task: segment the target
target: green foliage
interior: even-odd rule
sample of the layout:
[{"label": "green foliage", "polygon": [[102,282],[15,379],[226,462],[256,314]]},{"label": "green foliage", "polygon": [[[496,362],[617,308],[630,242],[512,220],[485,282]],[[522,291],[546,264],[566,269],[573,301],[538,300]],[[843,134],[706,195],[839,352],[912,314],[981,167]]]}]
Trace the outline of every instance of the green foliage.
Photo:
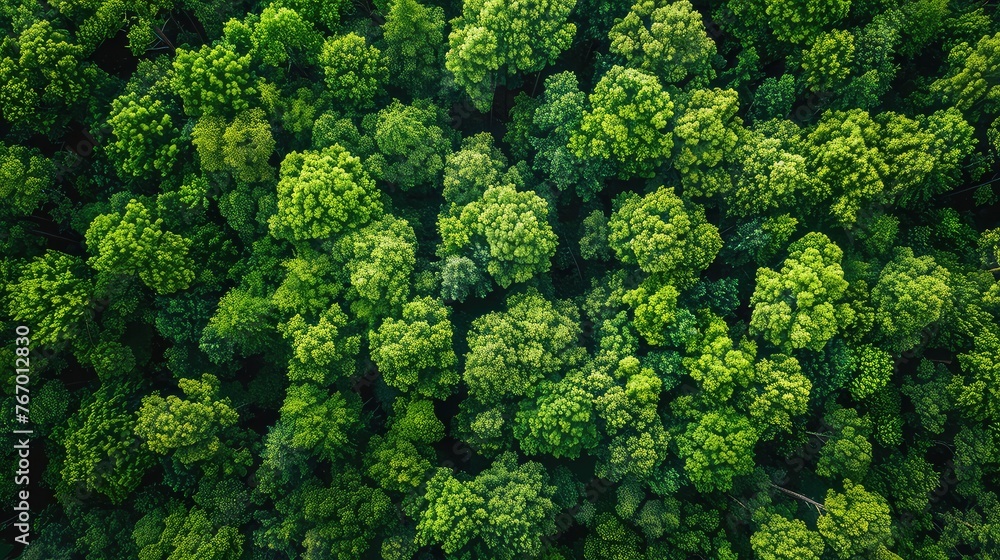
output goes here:
[{"label": "green foliage", "polygon": [[282,2],[276,2],[267,7],[261,12],[259,21],[254,25],[250,38],[253,48],[253,56],[269,66],[281,66],[301,52],[306,60],[313,61],[317,55],[321,41],[321,37],[310,23],[297,10],[276,6]]},{"label": "green foliage", "polygon": [[675,194],[673,188],[661,187],[642,198],[632,193],[623,194],[616,201],[616,209],[610,220],[608,242],[621,262],[635,264],[646,273],[654,274],[668,282],[683,286],[692,283],[698,274],[713,261],[722,244],[717,228],[707,221],[702,207],[683,200]]},{"label": "green foliage", "polygon": [[286,339],[290,340],[292,348],[292,357],[289,362],[287,374],[291,381],[312,381],[322,385],[342,376],[353,374],[353,360],[359,349],[360,337],[342,334],[349,319],[335,302],[327,310],[323,312],[315,323],[308,322],[300,315],[295,315],[285,323],[279,324],[279,329]]},{"label": "green foliage", "polygon": [[270,125],[262,109],[253,109],[238,114],[232,122],[228,124],[221,117],[213,116],[202,117],[191,131],[192,143],[197,147],[202,169],[209,172],[230,171],[237,180],[248,182],[263,181],[271,178],[273,172],[267,162],[275,147]]},{"label": "green foliage", "polygon": [[56,27],[49,20],[39,19],[15,36],[6,34],[0,45],[0,91],[0,112],[7,121],[41,132],[47,132],[60,118],[59,111],[71,106],[88,88],[88,83],[96,78],[92,68],[83,67],[84,47],[71,41],[72,37],[66,30]]},{"label": "green foliage", "polygon": [[286,313],[314,317],[330,306],[341,292],[342,287],[337,281],[338,271],[333,259],[327,254],[307,249],[299,252],[296,258],[283,261],[282,265],[287,271],[283,281],[274,292],[271,299],[277,309]]},{"label": "green foliage", "polygon": [[607,559],[612,560],[638,560],[643,557],[640,551],[640,537],[623,524],[621,520],[613,514],[605,512],[599,515],[594,523],[594,531],[589,535],[584,545],[584,559],[589,560]]},{"label": "green foliage", "polygon": [[[583,200],[590,200],[602,187],[603,175],[607,174],[604,165],[599,160],[583,159],[570,148],[569,144],[573,134],[581,125],[586,104],[586,95],[580,90],[576,75],[570,72],[562,72],[551,76],[545,80],[545,89],[540,101],[530,114],[532,129],[526,132],[527,139],[537,151],[534,157],[534,169],[543,173],[560,191],[574,188]],[[518,142],[507,140],[513,147],[517,147]]]},{"label": "green foliage", "polygon": [[683,361],[688,374],[695,380],[704,391],[720,402],[728,400],[733,394],[737,386],[746,387],[754,376],[753,365],[756,349],[754,345],[745,343],[735,345],[730,335],[728,326],[722,318],[709,314],[701,322],[697,337],[688,346],[688,356]]},{"label": "green foliage", "polygon": [[803,348],[819,351],[837,332],[842,324],[851,318],[853,311],[843,300],[848,285],[840,264],[843,252],[823,233],[811,232],[789,246],[789,255],[779,272],[764,267],[757,270],[757,283],[751,301],[753,312],[750,324],[752,331],[762,333],[768,341],[786,351]]},{"label": "green foliage", "polygon": [[278,0],[271,5],[276,8],[287,8],[301,14],[303,18],[319,28],[336,29],[341,20],[342,15],[351,10],[346,0]]},{"label": "green foliage", "polygon": [[55,345],[71,341],[80,335],[80,328],[91,316],[91,294],[93,290],[86,276],[86,270],[79,258],[51,250],[24,265],[17,281],[7,285],[7,311],[11,317],[22,323],[30,324],[33,332],[33,338],[37,343]]},{"label": "green foliage", "polygon": [[463,138],[460,150],[446,156],[443,177],[443,195],[446,201],[462,206],[479,199],[488,188],[499,183],[502,179],[504,169],[507,165],[507,160],[501,151],[494,146],[492,136],[485,132]]},{"label": "green foliage", "polygon": [[894,364],[889,353],[877,347],[869,345],[862,345],[851,355],[855,366],[855,376],[851,382],[850,390],[855,399],[862,400],[875,394],[887,385],[893,373]]},{"label": "green foliage", "polygon": [[841,558],[854,558],[873,552],[892,542],[890,510],[883,497],[875,493],[869,492],[861,485],[845,478],[843,494],[830,488],[826,495],[824,513],[817,522],[817,528],[826,540],[829,547]]},{"label": "green foliage", "polygon": [[676,317],[678,292],[673,286],[668,284],[657,287],[647,287],[645,283],[636,289],[625,294],[622,298],[624,302],[634,306],[635,310],[635,316],[634,325],[637,332],[651,345],[665,345],[667,341],[666,330]]},{"label": "green foliage", "polygon": [[252,84],[256,81],[249,71],[251,60],[249,55],[239,55],[231,44],[219,43],[213,46],[204,45],[198,51],[179,49],[173,61],[172,89],[180,96],[185,114],[194,117],[205,115],[227,115],[247,109],[251,98],[256,92]]},{"label": "green foliage", "polygon": [[322,238],[364,225],[381,214],[382,208],[374,184],[363,167],[359,158],[352,155],[337,144],[319,151],[291,152],[282,161],[277,189],[277,212],[269,220],[272,236],[298,241]]},{"label": "green foliage", "polygon": [[958,359],[965,376],[955,376],[949,388],[956,402],[966,416],[980,420],[995,421],[1000,415],[1000,394],[997,381],[1000,377],[1000,362],[995,358],[1000,350],[1000,335],[995,328],[976,334],[973,348],[967,353],[959,354]]},{"label": "green foliage", "polygon": [[154,462],[153,456],[133,435],[138,426],[135,415],[129,408],[129,395],[123,386],[119,386],[118,390],[112,391],[109,385],[88,397],[80,408],[67,422],[64,441],[65,455],[61,471],[61,492],[68,497],[97,492],[106,496],[115,504],[120,504],[139,487],[146,472]]},{"label": "green foliage", "polygon": [[684,433],[678,436],[678,453],[685,462],[684,467],[685,473],[699,492],[726,491],[732,488],[734,477],[749,474],[753,469],[755,463],[753,449],[758,439],[758,434],[748,419],[729,408],[722,408],[717,411],[706,413],[696,421],[689,423]]},{"label": "green foliage", "polygon": [[499,559],[507,560],[540,554],[543,538],[556,530],[551,518],[556,506],[551,500],[556,488],[548,484],[548,476],[540,464],[531,462],[518,465],[515,454],[507,453],[501,455],[490,467],[468,482],[459,482],[448,469],[439,469],[428,483],[424,497],[428,506],[421,512],[417,526],[417,542],[422,545],[437,543],[450,555],[467,546],[481,554],[486,553]]},{"label": "green foliage", "polygon": [[547,2],[532,0],[511,4],[498,0],[464,0],[461,15],[451,22],[452,30],[448,38],[449,48],[445,56],[445,68],[454,75],[455,82],[465,90],[480,111],[487,111],[492,104],[494,86],[520,73],[535,73],[555,61],[556,57],[570,45],[577,27],[566,20],[575,5],[575,0],[558,0]]},{"label": "green foliage", "polygon": [[795,418],[807,412],[812,383],[802,372],[798,361],[793,357],[777,354],[756,363],[753,386],[757,389],[752,391],[748,399],[749,403],[747,407],[751,418],[756,422],[758,430],[763,433],[768,426],[787,432],[791,432]]},{"label": "green foliage", "polygon": [[611,29],[609,36],[611,52],[622,56],[630,65],[656,75],[666,83],[678,83],[689,81],[693,84],[704,84],[716,76],[711,63],[716,54],[716,46],[706,32],[701,17],[688,0],[679,0],[671,3],[653,0],[642,0],[633,5],[629,13]]},{"label": "green foliage", "polygon": [[579,332],[578,311],[568,302],[550,302],[534,291],[511,296],[507,302],[507,311],[489,313],[474,320],[468,336],[469,353],[466,357],[464,377],[471,396],[485,403],[490,403],[509,396],[533,396],[536,392],[540,381],[581,364],[585,353],[576,343]]},{"label": "green foliage", "polygon": [[842,225],[854,224],[862,207],[881,196],[886,188],[883,178],[888,175],[889,169],[878,147],[882,140],[878,127],[867,112],[858,109],[846,112],[825,112],[817,126],[806,136],[806,146],[809,159],[809,172],[825,185],[825,192],[832,193],[833,201],[829,211]]},{"label": "green foliage", "polygon": [[162,520],[163,528],[158,541],[143,547],[139,554],[139,560],[190,560],[203,558],[210,560],[237,560],[243,554],[244,538],[237,528],[230,526],[215,527],[204,510],[196,507],[187,512],[182,506]]},{"label": "green foliage", "polygon": [[806,157],[795,150],[795,144],[787,137],[789,132],[799,132],[794,126],[785,128],[781,136],[768,136],[757,130],[745,131],[736,148],[733,157],[739,164],[739,172],[734,181],[733,190],[727,194],[728,212],[739,216],[752,216],[773,210],[799,208],[823,196],[824,187],[809,170]]},{"label": "green foliage", "polygon": [[868,470],[872,457],[872,446],[869,440],[873,426],[867,418],[859,417],[855,409],[835,407],[823,417],[824,422],[833,429],[824,442],[816,471],[819,475],[833,478],[839,475],[854,479],[863,479]]},{"label": "green foliage", "polygon": [[839,91],[850,72],[855,50],[854,36],[849,32],[841,30],[835,30],[830,32],[819,35],[808,49],[803,51],[801,64],[806,85],[811,91]]},{"label": "green foliage", "polygon": [[931,92],[939,96],[942,101],[969,115],[978,116],[984,109],[991,114],[995,112],[997,96],[1000,91],[996,89],[998,84],[992,78],[1000,64],[1000,34],[990,36],[982,36],[974,46],[964,42],[953,47],[947,56],[948,72],[933,82],[930,87]]},{"label": "green foliage", "polygon": [[323,44],[318,60],[323,72],[331,96],[334,101],[348,108],[361,110],[371,107],[378,92],[388,77],[388,68],[380,49],[367,44],[365,38],[353,33],[329,38]]},{"label": "green foliage", "polygon": [[459,380],[455,367],[457,362],[452,343],[453,329],[449,316],[451,311],[438,300],[423,296],[403,305],[401,319],[388,318],[370,336],[372,357],[387,385],[405,391],[414,390],[424,395],[442,398],[448,395],[453,387]]},{"label": "green foliage", "polygon": [[10,552],[29,560],[359,559],[818,560],[1000,560],[1000,430],[1000,237],[994,169],[1000,155],[1000,27],[992,6],[967,0],[631,0],[277,0],[259,3],[218,0],[12,0],[0,5],[0,321],[8,333],[4,427],[15,442],[1,457],[0,494],[17,505],[30,489],[30,546]]},{"label": "green foliage", "polygon": [[488,249],[488,256],[485,268],[499,285],[505,288],[514,283],[526,282],[536,274],[549,270],[551,257],[555,254],[557,238],[548,221],[549,208],[546,201],[532,191],[519,191],[510,184],[488,188],[483,194],[481,199],[467,204],[458,212],[453,208],[452,215],[442,215],[438,221],[438,229],[442,237],[442,244],[438,250],[438,256],[447,257],[478,246]]},{"label": "green foliage", "polygon": [[951,294],[948,270],[937,264],[931,256],[915,257],[911,248],[898,248],[892,260],[883,268],[872,291],[872,299],[876,309],[876,324],[881,336],[889,347],[898,351],[908,350],[921,343],[922,332],[942,317],[951,308]]},{"label": "green foliage", "polygon": [[731,161],[742,125],[736,115],[739,108],[737,91],[700,89],[694,91],[686,100],[674,126],[674,135],[677,140],[673,166],[681,175],[685,193],[689,197],[706,197],[730,190],[730,177],[722,170],[720,163]]},{"label": "green foliage", "polygon": [[851,5],[851,0],[823,0],[819,2],[812,2],[804,0],[765,0],[766,14],[770,17],[770,24],[776,37],[780,40],[795,43],[802,43],[814,37],[826,27],[836,23],[846,16]]},{"label": "green foliage", "polygon": [[582,220],[581,227],[583,234],[580,240],[580,255],[585,259],[592,259],[604,261],[610,260],[611,254],[610,247],[608,244],[608,218],[599,210],[595,210]]},{"label": "green foliage", "polygon": [[180,133],[168,108],[161,100],[132,93],[128,93],[113,100],[108,123],[115,138],[107,147],[109,155],[116,164],[120,172],[125,176],[146,177],[157,172],[162,175],[169,173],[177,163],[180,152]]},{"label": "green foliage", "polygon": [[241,355],[248,356],[264,350],[269,342],[269,333],[275,329],[269,324],[272,320],[272,306],[268,298],[253,295],[247,289],[235,288],[226,293],[219,301],[215,312],[204,329],[198,345],[214,363],[221,363],[232,359],[234,352],[238,350]]},{"label": "green foliage", "polygon": [[820,560],[825,548],[824,542],[820,535],[808,528],[805,523],[800,520],[794,519],[790,520],[778,514],[762,509],[754,513],[754,518],[760,525],[750,538],[751,545],[756,556],[763,560]]},{"label": "green foliage", "polygon": [[52,185],[53,166],[51,161],[47,159],[36,149],[30,149],[22,146],[0,143],[0,201],[0,217],[11,216],[30,215],[47,197],[46,192]]},{"label": "green foliage", "polygon": [[386,216],[381,219],[341,237],[334,245],[333,252],[345,263],[344,268],[351,285],[345,296],[351,300],[350,308],[356,316],[371,323],[384,316],[395,315],[410,296],[410,278],[415,262],[416,240],[413,230],[406,221],[390,216]]},{"label": "green foliage", "polygon": [[584,112],[579,128],[572,131],[568,146],[572,153],[582,159],[604,159],[616,166],[620,179],[635,176],[652,177],[657,169],[669,156],[674,143],[672,132],[667,129],[674,114],[674,104],[670,95],[655,76],[636,69],[615,66],[604,75],[588,97],[590,108]]},{"label": "green foliage", "polygon": [[450,140],[439,125],[443,118],[440,110],[429,101],[419,100],[410,105],[405,105],[395,99],[390,106],[377,113],[372,119],[365,119],[365,130],[371,136],[379,153],[365,161],[374,178],[396,185],[405,190],[435,182],[445,165],[445,158],[451,150]]},{"label": "green foliage", "polygon": [[445,15],[442,8],[435,5],[426,6],[415,0],[396,0],[390,3],[383,28],[385,46],[384,51],[388,64],[389,73],[393,78],[393,82],[399,84],[408,90],[418,94],[426,92],[437,85],[443,64]]},{"label": "green foliage", "polygon": [[755,93],[752,114],[756,121],[765,121],[769,119],[782,118],[788,115],[791,111],[796,96],[795,77],[791,74],[783,74],[780,78],[772,77],[766,78],[760,85]]},{"label": "green foliage", "polygon": [[513,431],[525,452],[532,455],[549,454],[555,457],[577,458],[581,451],[593,447],[597,442],[597,434],[593,404],[593,397],[583,389],[572,384],[571,377],[567,378],[556,383],[543,383],[538,390],[539,396],[534,402],[522,400],[522,408],[517,416]]},{"label": "green foliage", "polygon": [[345,447],[350,446],[349,434],[359,420],[359,403],[346,398],[339,393],[332,394],[311,382],[289,386],[280,411],[281,416],[280,421],[288,425],[293,434],[290,443],[292,447],[306,451],[322,459],[334,461],[341,457]]},{"label": "green foliage", "polygon": [[120,275],[137,274],[145,285],[159,294],[167,294],[188,288],[194,279],[194,263],[190,256],[191,241],[164,229],[163,218],[153,219],[149,210],[142,203],[133,199],[126,205],[124,214],[103,214],[94,219],[87,231],[86,239],[88,248],[94,255],[87,261],[95,270]]},{"label": "green foliage", "polygon": [[156,393],[143,398],[141,409],[137,412],[138,420],[135,426],[135,433],[143,439],[148,449],[161,455],[170,453],[183,464],[190,464],[207,460],[224,450],[219,435],[222,430],[234,425],[238,419],[238,414],[230,405],[228,397],[217,401],[219,382],[215,376],[205,373],[198,379],[180,379],[177,384],[186,398],[182,399],[172,394],[165,399]]}]

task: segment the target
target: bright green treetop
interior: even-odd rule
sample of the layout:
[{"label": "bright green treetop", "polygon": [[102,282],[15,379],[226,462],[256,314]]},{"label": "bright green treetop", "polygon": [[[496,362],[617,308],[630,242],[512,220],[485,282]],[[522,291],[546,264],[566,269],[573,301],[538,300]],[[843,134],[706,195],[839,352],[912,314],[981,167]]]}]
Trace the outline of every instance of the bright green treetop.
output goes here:
[{"label": "bright green treetop", "polygon": [[446,257],[464,251],[471,243],[487,247],[489,259],[486,265],[487,270],[500,286],[506,288],[512,284],[527,281],[536,274],[547,271],[550,266],[550,259],[556,252],[557,238],[548,221],[549,210],[547,202],[532,191],[519,191],[512,185],[488,187],[480,200],[470,203],[463,207],[458,215],[442,215],[438,222],[438,228],[442,237],[442,244],[438,251],[439,256]]},{"label": "bright green treetop", "polygon": [[452,343],[452,326],[449,316],[451,310],[439,301],[428,297],[421,297],[403,305],[401,319],[388,318],[370,336],[372,357],[387,385],[405,391],[414,390],[421,394],[441,398],[445,397],[459,380],[455,368],[457,362]]},{"label": "bright green treetop", "polygon": [[40,344],[55,344],[71,341],[82,334],[80,328],[85,320],[89,319],[91,312],[90,295],[93,289],[86,277],[86,269],[81,259],[56,251],[51,250],[24,265],[17,281],[6,286],[7,311],[13,319],[30,325],[33,340]]},{"label": "bright green treetop", "polygon": [[292,152],[282,161],[278,186],[277,213],[270,218],[271,233],[276,237],[299,241],[311,239],[321,239],[337,233],[364,225],[381,214],[382,206],[374,184],[361,164],[361,160],[337,145],[318,151]]},{"label": "bright green treetop", "polygon": [[464,0],[461,16],[451,21],[452,30],[449,36],[449,48],[445,57],[445,66],[455,77],[455,82],[466,90],[479,110],[486,111],[491,105],[495,86],[506,81],[508,76],[539,71],[553,62],[560,53],[569,47],[577,27],[566,21],[577,0],[518,0],[511,2],[500,0]]},{"label": "bright green treetop", "polygon": [[818,2],[806,0],[765,0],[766,11],[775,35],[780,40],[795,43],[803,43],[814,37],[826,27],[836,23],[846,16],[851,5],[851,0],[822,0]]},{"label": "bright green treetop", "polygon": [[853,225],[861,208],[882,196],[886,189],[885,180],[890,170],[879,147],[884,140],[880,128],[866,111],[858,109],[848,111],[829,111],[824,113],[816,127],[806,137],[806,148],[809,159],[809,171],[826,186],[824,190],[832,194],[833,202],[829,210],[833,217],[845,225]]},{"label": "bright green treetop", "polygon": [[518,465],[515,453],[504,453],[489,468],[468,482],[459,482],[449,469],[439,469],[428,484],[424,498],[428,504],[421,513],[417,526],[417,541],[422,545],[438,543],[446,553],[453,554],[471,543],[478,556],[487,555],[502,560],[537,556],[542,550],[542,537],[555,532],[555,526],[551,517],[557,508],[551,500],[556,488],[548,484],[548,476],[541,464],[532,462]]},{"label": "bright green treetop", "polygon": [[802,372],[798,361],[793,357],[777,354],[762,360],[755,365],[754,389],[747,398],[750,417],[756,424],[759,431],[764,432],[767,426],[786,432],[792,431],[794,419],[807,412],[812,383]]},{"label": "bright green treetop", "polygon": [[549,454],[555,457],[577,458],[582,450],[593,447],[598,442],[593,396],[583,389],[575,385],[570,376],[556,383],[543,383],[539,389],[539,397],[534,401],[527,400],[522,402],[521,411],[517,414],[514,432],[525,452],[532,455]]},{"label": "bright green treetop", "polygon": [[293,447],[309,451],[317,457],[333,462],[342,456],[345,447],[350,443],[349,434],[359,419],[359,403],[354,400],[346,399],[338,392],[331,393],[317,385],[310,383],[290,385],[280,411],[281,416],[279,421],[290,425],[293,435],[291,441]]},{"label": "bright green treetop", "polygon": [[216,456],[224,446],[219,437],[225,428],[235,425],[238,420],[238,414],[231,406],[228,398],[218,399],[219,380],[214,376],[206,373],[199,379],[179,379],[178,385],[184,395],[184,400],[172,394],[165,399],[157,392],[143,399],[134,433],[143,439],[150,450],[161,455],[172,453],[175,458],[185,464],[200,462]]},{"label": "bright green treetop", "polygon": [[898,351],[907,350],[921,343],[924,330],[939,320],[951,307],[950,273],[930,256],[915,257],[911,248],[904,247],[897,249],[895,256],[882,270],[872,291],[872,300],[876,309],[876,326],[889,348]]},{"label": "bright green treetop", "polygon": [[278,7],[281,3],[276,1],[261,12],[259,20],[254,26],[250,37],[253,48],[253,55],[265,64],[272,66],[282,66],[301,52],[306,60],[315,60],[322,41],[321,35],[315,30],[311,22],[302,17],[298,11],[284,7]]},{"label": "bright green treetop", "polygon": [[535,393],[541,380],[547,377],[553,377],[581,363],[585,352],[576,344],[579,331],[578,314],[572,305],[565,302],[552,303],[533,291],[510,296],[507,303],[507,311],[490,313],[474,320],[468,336],[469,353],[466,358],[464,377],[471,396],[484,402],[494,402],[508,396],[529,396]]},{"label": "bright green treetop", "polygon": [[680,286],[692,283],[700,272],[710,265],[723,245],[717,228],[706,220],[704,210],[701,206],[685,201],[675,194],[673,188],[662,187],[643,197],[628,192],[615,201],[617,208],[610,220],[609,244],[621,261],[630,264],[635,264],[646,273],[658,275],[665,280]]},{"label": "bright green treetop", "polygon": [[701,418],[689,424],[685,432],[678,436],[678,453],[684,461],[685,472],[699,492],[725,491],[731,489],[734,477],[748,474],[752,471],[755,464],[753,449],[758,439],[758,434],[748,419],[727,407],[704,414]]},{"label": "bright green treetop", "polygon": [[713,314],[708,314],[702,321],[696,337],[689,345],[688,356],[682,361],[687,372],[712,399],[718,402],[726,402],[739,387],[746,387],[754,377],[753,362],[756,352],[755,344],[744,342],[736,345],[729,333],[729,327],[723,319]]},{"label": "bright green treetop", "polygon": [[222,42],[213,46],[203,45],[198,51],[179,49],[174,59],[172,84],[173,88],[181,98],[185,113],[190,116],[197,117],[204,115],[228,115],[247,109],[249,105],[249,101],[256,92],[252,85],[254,81],[250,69],[251,59],[250,55],[239,55],[232,45]]},{"label": "bright green treetop", "polygon": [[429,100],[418,100],[407,106],[395,99],[392,104],[364,121],[364,128],[373,138],[378,153],[365,162],[374,178],[399,186],[403,190],[433,183],[439,178],[445,163],[445,158],[451,151],[451,141],[442,128],[443,112]]},{"label": "bright green treetop", "polygon": [[353,33],[328,38],[322,47],[319,58],[331,96],[337,102],[351,109],[365,109],[371,107],[377,94],[382,88],[388,78],[388,68],[381,52],[378,48],[367,44],[365,38]]},{"label": "bright green treetop", "polygon": [[410,277],[415,264],[416,237],[408,222],[387,214],[382,218],[337,239],[332,246],[334,254],[342,264],[350,285],[346,295],[354,315],[373,324],[383,316],[396,315],[404,303],[409,299],[411,286]]},{"label": "bright green treetop", "polygon": [[708,197],[717,193],[731,190],[729,174],[721,164],[731,161],[742,126],[737,113],[739,109],[737,92],[733,90],[699,89],[683,98],[682,111],[676,120],[673,130],[676,142],[673,166],[680,174],[687,197],[701,196]]},{"label": "bright green treetop", "polygon": [[665,0],[641,0],[632,6],[628,14],[613,27],[609,34],[611,52],[623,56],[630,65],[656,75],[666,83],[682,83],[690,77],[693,82],[705,84],[716,75],[711,63],[716,55],[716,45],[707,33],[701,16],[688,0],[679,0],[669,3]]},{"label": "bright green treetop", "polygon": [[61,472],[62,484],[67,486],[67,491],[76,494],[81,489],[106,495],[115,504],[120,504],[140,485],[146,472],[155,462],[154,456],[135,438],[136,416],[129,409],[127,390],[112,391],[109,385],[96,391],[67,422],[64,444],[66,453]]},{"label": "bright green treetop", "polygon": [[851,308],[843,301],[848,285],[840,264],[843,254],[840,248],[822,233],[812,232],[789,246],[789,255],[778,273],[767,267],[758,269],[756,287],[751,300],[753,311],[750,325],[752,330],[763,334],[768,341],[786,351],[807,348],[818,351],[837,333],[843,323],[852,316]]},{"label": "bright green treetop", "polygon": [[189,255],[191,241],[172,232],[163,230],[163,218],[153,219],[150,211],[142,203],[132,199],[126,206],[124,214],[103,214],[94,219],[87,231],[86,237],[87,247],[93,255],[87,262],[96,270],[113,274],[128,275],[136,274],[151,289],[160,294],[168,294],[189,287],[195,276],[195,263]]},{"label": "bright green treetop", "polygon": [[965,376],[954,376],[949,389],[965,416],[994,423],[1000,419],[1000,362],[997,358],[1000,353],[1000,335],[995,328],[986,330],[975,336],[973,349],[957,356]]},{"label": "bright green treetop", "polygon": [[263,110],[255,108],[238,114],[229,124],[220,116],[207,116],[200,118],[192,130],[192,143],[197,147],[202,169],[209,172],[230,171],[237,180],[246,182],[265,181],[274,175],[268,160],[275,148],[275,143],[270,125]]},{"label": "bright green treetop", "polygon": [[872,422],[866,417],[860,417],[854,408],[843,408],[838,406],[824,415],[824,421],[832,430],[825,440],[815,472],[821,476],[833,478],[839,475],[856,479],[863,479],[868,470],[872,457],[872,446],[869,440],[872,430]]},{"label": "bright green treetop", "polygon": [[890,509],[883,497],[876,493],[866,491],[863,485],[853,483],[850,479],[844,479],[844,493],[830,489],[826,495],[824,512],[817,522],[818,529],[830,548],[842,559],[863,557],[867,554],[873,553],[892,542]]},{"label": "bright green treetop", "polygon": [[354,373],[354,359],[359,349],[360,337],[348,335],[342,332],[346,327],[348,319],[335,302],[319,318],[314,324],[307,322],[301,315],[296,315],[287,322],[278,325],[284,336],[291,341],[293,353],[288,365],[288,378],[293,381],[302,381],[309,380],[321,384],[325,384],[339,377]]},{"label": "bright green treetop", "polygon": [[855,51],[854,37],[850,32],[842,30],[835,30],[819,35],[808,49],[803,51],[801,64],[804,74],[805,84],[813,91],[831,92],[839,90],[850,73]]},{"label": "bright green treetop", "polygon": [[788,137],[790,133],[797,135],[799,129],[789,122],[781,136],[769,136],[758,130],[743,131],[733,157],[738,164],[733,191],[728,194],[729,212],[739,216],[753,216],[777,209],[795,209],[796,213],[821,198],[824,185],[815,178],[808,168],[806,157],[796,151],[798,142]]},{"label": "bright green treetop", "polygon": [[72,41],[70,33],[53,25],[49,20],[37,19],[17,36],[6,34],[0,45],[0,112],[7,121],[45,132],[60,119],[59,111],[64,110],[85,94],[88,79],[94,75],[81,66],[85,53],[84,47]]},{"label": "bright green treetop", "polygon": [[759,525],[750,538],[751,546],[756,556],[762,560],[820,560],[825,547],[822,537],[817,533],[809,529],[803,521],[796,519],[788,519],[778,514],[762,509],[754,513],[754,519],[758,521]]},{"label": "bright green treetop", "polygon": [[46,192],[53,183],[52,176],[54,169],[50,160],[46,158],[36,149],[30,149],[23,146],[0,143],[0,217],[23,215],[30,215],[47,197]]},{"label": "bright green treetop", "polygon": [[107,146],[108,154],[124,176],[144,177],[152,175],[156,172],[166,175],[177,163],[180,152],[180,133],[168,109],[161,100],[131,92],[112,100],[111,113],[107,120],[114,138]]},{"label": "bright green treetop", "polygon": [[667,129],[674,114],[674,105],[670,95],[655,76],[636,69],[615,66],[604,75],[588,98],[591,107],[584,114],[579,128],[572,133],[569,142],[569,149],[579,158],[605,160],[617,167],[619,177],[626,178],[633,176],[652,177],[657,169],[669,156],[674,143],[672,132]]},{"label": "bright green treetop", "polygon": [[418,95],[426,92],[438,84],[443,66],[445,17],[443,9],[439,6],[422,4],[416,0],[394,0],[390,5],[383,27],[385,46],[384,52],[388,61],[388,67],[394,83],[398,83]]},{"label": "bright green treetop", "polygon": [[218,527],[204,510],[194,506],[189,513],[181,506],[163,520],[163,529],[158,541],[144,546],[139,553],[138,560],[237,560],[242,556],[245,538],[236,527],[227,525]]},{"label": "bright green treetop", "polygon": [[1000,67],[1000,33],[981,37],[974,46],[964,42],[955,46],[948,54],[948,73],[931,84],[931,92],[936,94],[947,104],[955,107],[969,115],[978,116],[984,109],[991,114],[995,113],[1000,96],[996,74]]}]

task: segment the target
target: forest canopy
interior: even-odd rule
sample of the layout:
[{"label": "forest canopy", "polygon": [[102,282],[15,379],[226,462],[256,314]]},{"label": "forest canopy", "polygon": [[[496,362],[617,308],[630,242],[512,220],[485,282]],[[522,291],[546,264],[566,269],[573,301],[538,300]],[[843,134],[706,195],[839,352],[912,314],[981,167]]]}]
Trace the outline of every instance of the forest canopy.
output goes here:
[{"label": "forest canopy", "polygon": [[24,560],[430,560],[905,560],[1000,559],[1000,17],[994,4],[973,0],[317,0],[231,1],[7,0],[0,5],[0,310],[5,432],[29,430],[30,459],[16,445],[3,447],[0,498],[6,509],[5,536]]}]

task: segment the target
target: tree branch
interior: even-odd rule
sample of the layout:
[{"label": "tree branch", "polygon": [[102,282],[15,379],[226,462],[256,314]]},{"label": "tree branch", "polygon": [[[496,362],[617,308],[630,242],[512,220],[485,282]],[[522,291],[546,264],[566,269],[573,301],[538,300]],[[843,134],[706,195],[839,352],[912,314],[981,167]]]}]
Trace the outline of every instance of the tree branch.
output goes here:
[{"label": "tree branch", "polygon": [[787,489],[777,485],[773,483],[770,483],[770,486],[790,496],[794,497],[807,503],[817,508],[818,511],[825,511],[825,506],[822,504],[803,495]]}]

